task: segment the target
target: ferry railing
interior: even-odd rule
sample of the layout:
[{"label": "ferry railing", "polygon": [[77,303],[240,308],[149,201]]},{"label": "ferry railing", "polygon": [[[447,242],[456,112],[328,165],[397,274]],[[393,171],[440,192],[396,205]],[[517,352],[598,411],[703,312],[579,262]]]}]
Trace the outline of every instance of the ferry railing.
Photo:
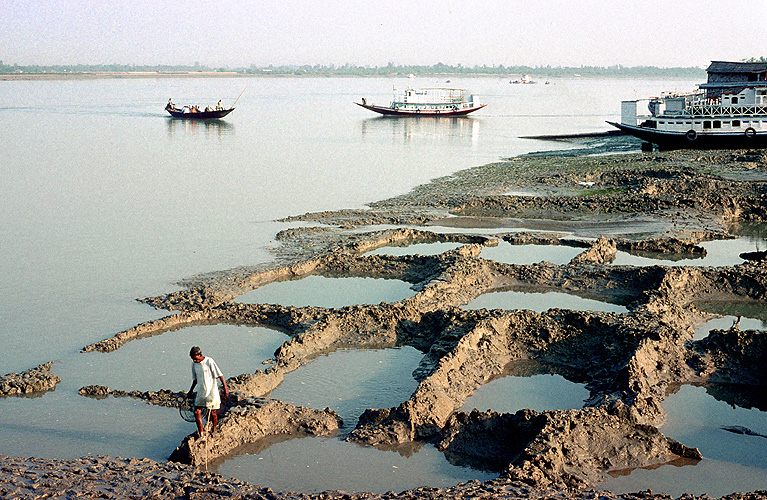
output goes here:
[{"label": "ferry railing", "polygon": [[745,116],[762,116],[767,115],[767,106],[763,105],[744,105],[746,106],[734,105],[727,106],[712,104],[694,104],[685,108],[683,114],[695,118],[710,116],[726,116],[730,117]]}]

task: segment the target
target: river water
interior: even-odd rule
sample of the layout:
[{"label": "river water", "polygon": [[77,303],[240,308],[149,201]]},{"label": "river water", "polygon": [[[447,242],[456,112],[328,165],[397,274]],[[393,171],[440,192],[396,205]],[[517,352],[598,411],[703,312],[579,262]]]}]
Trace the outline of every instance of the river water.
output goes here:
[{"label": "river water", "polygon": [[[399,195],[436,177],[530,151],[570,147],[566,144],[520,138],[527,135],[608,131],[606,120],[619,120],[620,100],[656,95],[665,90],[693,90],[697,81],[553,78],[548,85],[509,85],[509,78],[451,78],[450,86],[469,88],[490,105],[466,118],[402,120],[378,117],[352,103],[364,96],[369,102],[388,103],[393,87],[448,85],[443,78],[394,79],[390,78],[171,78],[28,81],[0,81],[0,187],[0,352],[0,374],[19,372],[53,359],[53,371],[63,379],[55,391],[36,398],[0,398],[0,455],[67,458],[96,454],[164,459],[191,429],[175,412],[128,400],[92,400],[76,395],[83,385],[100,384],[123,390],[187,389],[189,385],[189,346],[199,344],[230,375],[256,370],[285,336],[267,329],[223,325],[191,328],[137,341],[112,354],[80,353],[82,347],[140,323],[166,315],[134,300],[177,290],[176,281],[195,274],[269,261],[276,231],[290,226],[274,220],[310,211],[364,207],[365,203]],[[487,477],[486,473],[447,464],[437,451],[426,447],[415,454],[399,454],[380,483],[394,489],[430,482],[436,485]],[[171,120],[162,110],[170,96],[178,104],[232,104],[242,91],[233,114],[212,124]],[[299,483],[289,468],[276,467],[269,486],[309,490],[325,488],[324,482]],[[321,441],[304,439],[285,447],[299,447],[298,455],[314,446],[318,458],[348,447],[336,439],[323,447]],[[418,361],[411,350],[380,355],[380,363],[408,370]],[[253,470],[247,460],[220,466],[228,473],[252,480]],[[319,473],[340,487],[349,470]],[[410,468],[415,470],[399,483],[392,471]],[[411,380],[397,381],[405,393],[412,390]],[[364,460],[372,466],[385,460],[376,455]],[[433,471],[419,479],[419,466]],[[363,480],[377,472],[357,471]]]}]

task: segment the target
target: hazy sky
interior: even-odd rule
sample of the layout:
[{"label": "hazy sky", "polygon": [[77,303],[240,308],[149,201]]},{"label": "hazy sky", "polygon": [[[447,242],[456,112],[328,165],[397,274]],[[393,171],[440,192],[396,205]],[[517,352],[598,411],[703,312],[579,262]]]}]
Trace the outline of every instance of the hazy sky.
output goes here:
[{"label": "hazy sky", "polygon": [[767,55],[767,0],[738,1],[606,0],[334,0],[320,1],[298,0],[174,0],[0,0],[0,59],[6,64],[193,64],[235,67],[272,64],[350,64],[378,66],[388,64],[431,64],[564,66],[597,65],[707,66],[711,60],[739,60]]}]

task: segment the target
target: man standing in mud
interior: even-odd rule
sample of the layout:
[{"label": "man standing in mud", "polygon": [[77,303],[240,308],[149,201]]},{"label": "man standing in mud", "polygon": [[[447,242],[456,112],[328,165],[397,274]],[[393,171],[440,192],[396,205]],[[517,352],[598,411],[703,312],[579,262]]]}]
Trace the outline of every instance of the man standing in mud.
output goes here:
[{"label": "man standing in mud", "polygon": [[204,430],[202,418],[203,410],[207,411],[212,425],[211,433],[215,432],[218,421],[218,412],[221,402],[217,380],[220,380],[224,393],[224,399],[228,398],[229,392],[222,372],[212,358],[203,356],[200,347],[195,346],[190,349],[190,356],[192,360],[192,370],[193,382],[188,393],[190,396],[199,384],[199,389],[196,394],[194,414],[198,430],[198,437],[204,437]]}]

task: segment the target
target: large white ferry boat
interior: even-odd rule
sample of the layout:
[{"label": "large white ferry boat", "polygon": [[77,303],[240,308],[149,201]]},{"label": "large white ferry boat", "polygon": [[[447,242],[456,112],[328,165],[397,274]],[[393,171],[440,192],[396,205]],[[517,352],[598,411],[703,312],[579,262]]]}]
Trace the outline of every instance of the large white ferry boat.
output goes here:
[{"label": "large white ferry boat", "polygon": [[357,105],[375,112],[386,115],[395,115],[420,116],[425,115],[432,116],[439,115],[446,116],[465,115],[487,106],[480,102],[479,96],[469,93],[464,89],[442,88],[423,88],[419,89],[408,89],[395,92],[391,103],[387,106],[381,106],[370,103],[364,98]]},{"label": "large white ferry boat", "polygon": [[621,123],[607,122],[612,125],[647,142],[666,148],[732,148],[767,147],[767,62],[733,62],[713,61],[707,69],[708,77],[707,82],[699,85],[699,90],[687,93],[665,93],[655,98],[621,102]]}]

